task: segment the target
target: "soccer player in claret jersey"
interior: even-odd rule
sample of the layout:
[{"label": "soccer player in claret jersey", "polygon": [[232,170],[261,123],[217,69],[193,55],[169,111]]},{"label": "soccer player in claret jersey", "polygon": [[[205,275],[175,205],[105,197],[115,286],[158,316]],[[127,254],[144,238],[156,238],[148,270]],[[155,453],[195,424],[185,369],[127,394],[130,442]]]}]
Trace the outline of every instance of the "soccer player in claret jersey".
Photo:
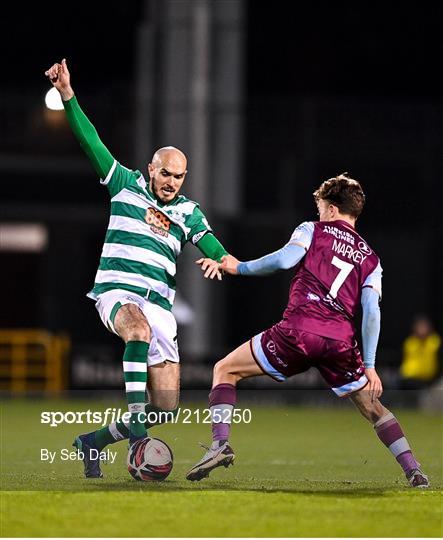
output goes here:
[{"label": "soccer player in claret jersey", "polygon": [[[227,252],[216,238],[198,204],[179,194],[187,172],[187,157],[177,148],[165,147],[156,151],[148,167],[149,181],[145,180],[141,172],[124,167],[115,159],[100,139],[95,129],[80,107],[71,85],[66,59],[54,65],[45,73],[61,96],[69,124],[111,197],[111,216],[93,289],[88,296],[95,301],[101,319],[108,330],[120,336],[126,344],[123,359],[123,368],[128,409],[131,414],[130,423],[117,422],[91,433],[79,435],[73,445],[83,452],[86,478],[102,477],[97,450],[101,451],[106,445],[128,438],[131,445],[146,437],[146,430],[151,424],[145,422],[144,413],[159,423],[176,413],[179,396],[179,358],[177,344],[177,325],[171,310],[175,294],[176,261],[185,244],[191,241],[206,256],[219,261]],[[145,394],[147,389],[151,400],[147,404]],[[220,279],[222,274],[214,270]]]},{"label": "soccer player in claret jersey", "polygon": [[[236,385],[241,379],[265,374],[279,381],[314,367],[318,369],[327,383],[339,397],[349,397],[364,417],[372,424],[379,439],[385,444],[401,466],[411,487],[425,488],[429,486],[428,478],[422,471],[395,416],[381,404],[382,384],[375,370],[375,359],[380,327],[381,267],[379,258],[355,229],[355,223],[364,206],[365,198],[360,184],[345,174],[324,181],[314,193],[320,221],[303,223],[295,229],[288,243],[278,251],[253,261],[241,262],[230,255],[224,257],[221,265],[206,258],[198,260],[206,277],[212,277],[215,268],[220,268],[233,275],[264,275],[280,270],[295,267],[295,275],[291,283],[288,304],[281,321],[242,345],[215,365],[212,390],[209,397],[209,405],[212,412],[213,443],[201,460],[188,472],[187,477],[190,481],[204,479],[215,467],[232,464],[235,455],[228,442],[230,431],[229,415],[236,402]],[[363,310],[362,327],[363,361],[356,340],[354,320],[360,302]]]}]

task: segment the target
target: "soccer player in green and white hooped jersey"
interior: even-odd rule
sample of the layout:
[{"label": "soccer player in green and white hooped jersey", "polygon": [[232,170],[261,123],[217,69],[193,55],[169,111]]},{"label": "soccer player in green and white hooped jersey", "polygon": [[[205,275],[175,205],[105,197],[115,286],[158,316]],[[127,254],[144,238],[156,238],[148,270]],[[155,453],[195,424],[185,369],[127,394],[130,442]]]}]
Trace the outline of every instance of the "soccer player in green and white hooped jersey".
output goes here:
[{"label": "soccer player in green and white hooped jersey", "polygon": [[[80,108],[71,85],[66,60],[54,65],[45,73],[61,95],[67,118],[74,133],[111,196],[111,216],[93,289],[88,296],[96,301],[96,307],[105,326],[124,340],[126,345],[123,357],[123,366],[128,407],[131,417],[129,424],[119,422],[76,438],[74,445],[85,454],[85,477],[101,477],[100,463],[92,449],[101,450],[109,443],[128,438],[131,445],[146,437],[146,428],[153,424],[144,423],[140,412],[176,412],[179,396],[179,359],[176,340],[177,326],[171,310],[175,294],[176,261],[186,242],[191,241],[207,257],[218,260],[228,253],[216,238],[198,204],[178,194],[187,173],[187,157],[175,147],[165,147],[156,151],[148,167],[149,181],[138,171],[130,170],[118,163],[101,141],[94,127]],[[150,395],[150,404],[144,403],[147,388]]]}]

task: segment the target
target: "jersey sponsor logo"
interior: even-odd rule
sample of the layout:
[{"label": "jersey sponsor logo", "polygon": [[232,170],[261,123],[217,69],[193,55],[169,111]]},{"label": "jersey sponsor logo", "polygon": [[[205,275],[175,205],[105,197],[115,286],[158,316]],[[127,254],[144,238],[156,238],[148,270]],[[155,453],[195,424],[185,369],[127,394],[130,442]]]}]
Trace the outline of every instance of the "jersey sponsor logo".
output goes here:
[{"label": "jersey sponsor logo", "polygon": [[344,231],[336,227],[327,225],[323,225],[323,232],[333,235],[337,239],[345,241],[353,245],[355,244],[355,239],[353,235],[349,232],[348,231]]},{"label": "jersey sponsor logo", "polygon": [[283,367],[287,367],[288,364],[281,359],[276,353],[276,346],[274,342],[275,341],[270,340],[266,345],[267,348],[274,357],[276,361],[279,365]]},{"label": "jersey sponsor logo", "polygon": [[331,294],[327,294],[322,300],[323,300],[323,302],[331,308],[338,311],[343,313],[344,312],[344,308],[329,295]]},{"label": "jersey sponsor logo", "polygon": [[361,240],[358,244],[358,247],[361,252],[365,255],[368,256],[372,254],[372,251],[366,243],[362,241]]},{"label": "jersey sponsor logo", "polygon": [[349,245],[334,239],[332,249],[335,252],[361,265],[367,257],[367,255],[363,255],[363,253]]},{"label": "jersey sponsor logo", "polygon": [[145,217],[146,223],[150,225],[150,229],[156,234],[166,237],[168,237],[171,224],[171,222],[167,216],[158,210],[152,207],[148,207]]}]

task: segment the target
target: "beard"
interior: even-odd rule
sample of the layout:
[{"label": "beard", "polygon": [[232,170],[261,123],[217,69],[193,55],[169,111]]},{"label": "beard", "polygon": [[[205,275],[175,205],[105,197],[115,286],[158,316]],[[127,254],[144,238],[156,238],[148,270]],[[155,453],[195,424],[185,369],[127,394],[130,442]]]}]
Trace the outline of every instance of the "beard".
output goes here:
[{"label": "beard", "polygon": [[169,202],[173,200],[179,192],[170,193],[169,196],[163,192],[162,192],[161,188],[164,186],[160,186],[155,178],[151,178],[150,181],[150,188],[156,198],[163,202],[167,201]]}]

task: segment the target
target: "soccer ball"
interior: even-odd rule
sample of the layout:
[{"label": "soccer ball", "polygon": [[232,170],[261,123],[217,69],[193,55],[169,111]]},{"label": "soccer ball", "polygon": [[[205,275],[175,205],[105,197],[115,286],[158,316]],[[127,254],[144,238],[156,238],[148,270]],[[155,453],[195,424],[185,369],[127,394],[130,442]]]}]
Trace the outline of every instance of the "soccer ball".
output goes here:
[{"label": "soccer ball", "polygon": [[173,465],[173,455],[168,445],[159,439],[147,437],[138,441],[131,446],[128,453],[127,464],[129,473],[137,480],[144,481],[160,481],[165,479],[171,472]]}]

